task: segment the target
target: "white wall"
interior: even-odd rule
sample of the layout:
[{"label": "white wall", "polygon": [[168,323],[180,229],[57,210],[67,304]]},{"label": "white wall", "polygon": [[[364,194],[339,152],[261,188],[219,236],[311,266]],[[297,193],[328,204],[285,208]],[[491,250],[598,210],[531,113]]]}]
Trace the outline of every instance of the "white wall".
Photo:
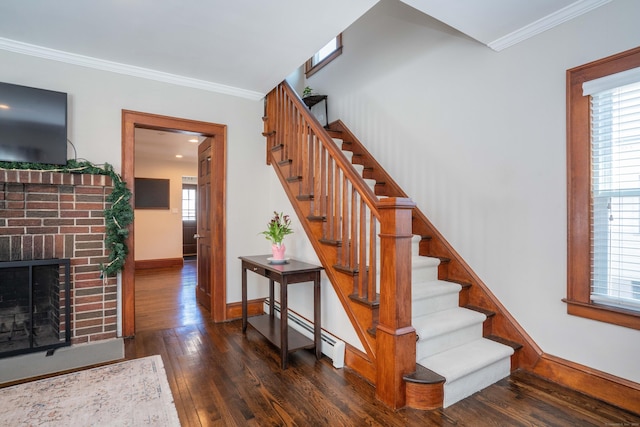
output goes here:
[{"label": "white wall", "polygon": [[[264,138],[262,134],[263,101],[256,101],[116,74],[8,52],[0,50],[0,81],[66,92],[69,94],[69,138],[77,148],[78,156],[94,163],[110,162],[118,172],[121,165],[122,113],[123,109],[223,124],[227,124],[227,302],[241,301],[239,256],[266,252],[262,240],[257,236],[258,228],[269,214],[267,185],[270,171],[264,161]],[[265,290],[251,290],[250,297],[254,297]]]},{"label": "white wall", "polygon": [[565,70],[640,45],[640,1],[618,0],[498,53],[395,0],[384,0],[343,33],[344,53],[306,82],[318,92],[328,94],[330,119],[341,118],[413,199],[545,352],[640,383],[637,356],[640,352],[640,331],[567,315],[562,298],[566,296],[566,235]]},{"label": "white wall", "polygon": [[183,253],[182,206],[182,176],[197,176],[197,162],[175,161],[163,161],[142,156],[136,156],[135,165],[135,177],[140,178],[161,178],[170,180],[170,209],[136,209],[134,226],[135,234],[135,260],[152,260],[172,258],[181,258]]},{"label": "white wall", "polygon": [[[288,235],[284,241],[286,248],[286,256],[310,263],[320,265],[319,259],[298,219],[295,215],[293,208],[275,172],[272,169],[270,180],[270,214],[274,211],[281,212],[292,216],[292,225],[293,234]],[[326,275],[322,272],[321,279],[321,324],[324,329],[362,351],[364,350],[355,330],[341,304],[339,299]],[[290,285],[288,291],[288,307],[312,322],[314,317],[313,292],[313,283],[303,283],[302,284]],[[270,243],[264,239],[264,253],[269,253]],[[261,230],[266,229],[266,224],[272,215],[267,217]]]}]

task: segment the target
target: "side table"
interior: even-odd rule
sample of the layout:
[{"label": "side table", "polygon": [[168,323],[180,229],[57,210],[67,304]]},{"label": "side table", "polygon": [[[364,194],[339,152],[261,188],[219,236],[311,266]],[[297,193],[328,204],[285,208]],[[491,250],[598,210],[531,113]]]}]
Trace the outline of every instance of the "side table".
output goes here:
[{"label": "side table", "polygon": [[[280,349],[281,363],[281,369],[287,369],[288,353],[301,349],[315,348],[316,359],[321,359],[321,324],[320,273],[323,267],[291,259],[281,264],[274,264],[270,263],[268,254],[257,256],[241,256],[242,266],[242,333],[246,334],[247,325],[250,324],[270,342]],[[287,289],[289,285],[304,282],[314,282],[314,340],[309,339],[297,331],[288,326],[288,314]],[[270,302],[269,313],[247,319],[247,271],[251,271],[269,279],[269,296]],[[274,282],[280,283],[280,304],[281,312],[280,319],[276,318],[274,314]]]}]

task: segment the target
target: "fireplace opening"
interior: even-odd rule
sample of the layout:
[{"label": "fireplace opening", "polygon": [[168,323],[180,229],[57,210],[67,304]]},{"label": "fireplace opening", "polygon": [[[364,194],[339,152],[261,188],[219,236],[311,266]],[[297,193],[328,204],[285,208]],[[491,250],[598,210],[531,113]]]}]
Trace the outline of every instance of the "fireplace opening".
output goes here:
[{"label": "fireplace opening", "polygon": [[71,332],[70,321],[70,259],[49,259],[40,260],[0,262],[0,357],[4,357],[37,351],[49,350],[70,345]]}]

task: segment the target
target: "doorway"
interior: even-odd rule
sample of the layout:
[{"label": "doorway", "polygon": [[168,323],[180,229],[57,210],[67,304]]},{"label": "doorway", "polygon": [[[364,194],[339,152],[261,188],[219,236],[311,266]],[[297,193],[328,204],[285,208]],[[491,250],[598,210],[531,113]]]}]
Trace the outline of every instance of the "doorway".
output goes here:
[{"label": "doorway", "polygon": [[[226,198],[225,190],[226,170],[226,126],[218,124],[123,110],[122,117],[123,128],[122,139],[122,179],[128,183],[133,183],[135,176],[135,128],[141,128],[177,132],[202,134],[211,140],[211,168],[210,215],[214,218],[211,239],[213,250],[206,256],[197,256],[213,268],[208,268],[211,292],[210,303],[210,317],[217,322],[224,321],[226,317]],[[126,337],[135,335],[135,264],[134,255],[135,241],[134,228],[132,224],[127,242],[129,253],[122,272],[122,334]],[[133,193],[131,203],[135,203],[135,193]]]}]

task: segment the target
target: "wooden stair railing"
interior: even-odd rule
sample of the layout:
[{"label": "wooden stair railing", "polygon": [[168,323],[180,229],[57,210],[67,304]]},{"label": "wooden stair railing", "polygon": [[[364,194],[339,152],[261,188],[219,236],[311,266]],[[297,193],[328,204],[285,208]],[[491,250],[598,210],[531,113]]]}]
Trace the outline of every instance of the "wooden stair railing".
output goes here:
[{"label": "wooden stair railing", "polygon": [[[460,306],[487,313],[488,319],[483,326],[483,336],[511,346],[516,350],[512,359],[512,370],[518,368],[531,369],[539,361],[542,351],[469,266],[418,208],[414,206],[412,214],[412,234],[422,236],[419,255],[439,258],[441,262],[438,272],[439,279],[460,283],[463,287],[460,297]],[[343,141],[343,149],[353,153],[353,162],[364,165],[363,176],[376,181],[376,194],[392,197],[407,198],[406,194],[347,127],[342,121],[338,120],[328,125],[328,134]]]},{"label": "wooden stair railing", "polygon": [[[265,97],[264,135],[267,139],[267,163],[272,165],[335,290],[363,345],[366,355],[349,366],[376,383],[376,396],[394,409],[405,406],[405,384],[402,376],[415,372],[416,352],[416,335],[411,323],[411,239],[413,202],[405,197],[392,197],[381,202],[367,185],[329,135],[285,81]],[[367,333],[375,326],[376,334]]]}]

